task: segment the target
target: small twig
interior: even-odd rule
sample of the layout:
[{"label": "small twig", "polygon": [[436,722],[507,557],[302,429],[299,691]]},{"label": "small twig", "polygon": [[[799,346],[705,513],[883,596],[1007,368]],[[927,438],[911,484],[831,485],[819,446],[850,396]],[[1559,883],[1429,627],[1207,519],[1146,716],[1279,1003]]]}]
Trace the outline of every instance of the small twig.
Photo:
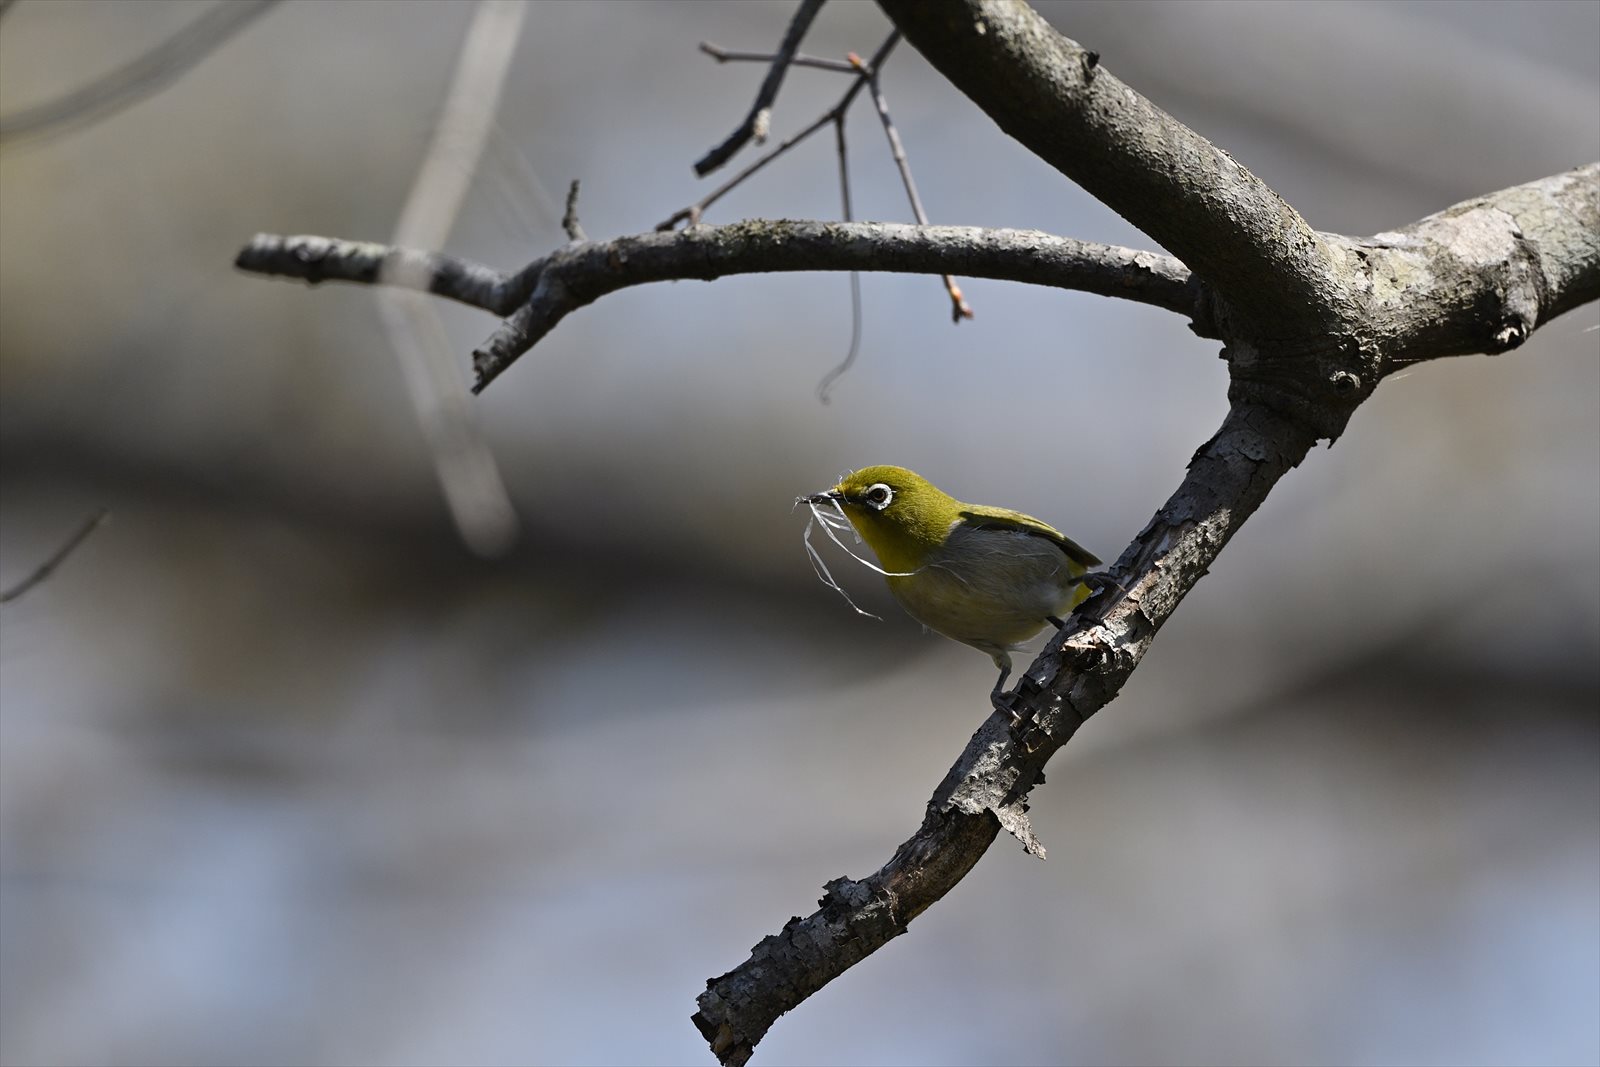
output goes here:
[{"label": "small twig", "polygon": [[775,149],[758,159],[697,202],[676,212],[657,226],[656,231],[668,231],[674,229],[679,222],[688,222],[690,226],[698,225],[704,210],[771,162],[802,142],[833,119],[832,113],[823,116],[801,131],[782,142]]},{"label": "small twig", "polygon": [[579,179],[573,179],[567,195],[565,211],[561,223],[570,240],[574,242],[581,242],[589,240],[579,221],[577,207],[580,184]]},{"label": "small twig", "polygon": [[793,56],[824,0],[802,0],[789,26],[746,118],[722,143],[711,150],[695,164],[696,173],[702,177],[726,163],[734,154],[752,139],[764,143],[770,122],[771,110]]},{"label": "small twig", "polygon": [[0,593],[0,604],[8,603],[15,600],[48,578],[109,516],[109,509],[101,508],[89,517],[55,552],[22,581]]},{"label": "small twig", "polygon": [[[774,62],[777,58],[777,54],[727,50],[711,42],[700,42],[699,49],[705,54],[715,59],[720,63],[744,61],[753,62]],[[857,73],[858,69],[846,61],[797,53],[788,59],[790,67],[806,67],[842,73]]]},{"label": "small twig", "polygon": [[687,221],[694,226],[707,208],[771,162],[781,156],[831,122],[836,122],[843,116],[865,86],[872,72],[876,71],[901,38],[899,30],[891,32],[868,63],[852,63],[858,76],[836,105],[798,133],[791,136],[774,149],[751,164],[697,202],[675,213],[656,227],[658,231],[672,230],[678,223]]},{"label": "small twig", "polygon": [[109,115],[151,95],[176,80],[257,17],[265,12],[278,0],[221,0],[169,39],[109,74],[61,98],[0,118],[0,142],[9,143],[22,138],[47,135],[71,125],[89,122]]},{"label": "small twig", "polygon": [[[881,88],[876,70],[872,70],[868,77],[875,105],[891,148],[891,152],[904,184],[916,221],[921,225],[929,225],[929,219],[923,207],[909,165],[908,158],[889,111],[886,99]],[[962,292],[952,276],[946,275],[941,276],[952,303],[952,321],[958,323],[964,318],[973,318],[973,311],[964,299]]]},{"label": "small twig", "polygon": [[[849,273],[851,297],[851,337],[846,356],[819,381],[816,391],[817,399],[825,405],[829,403],[829,391],[833,383],[852,367],[858,355],[862,332],[862,312],[860,278],[859,272],[852,269]],[[841,113],[835,120],[837,152],[839,163],[843,220],[847,222],[853,221],[853,213],[847,162],[847,147],[844,117]]]}]

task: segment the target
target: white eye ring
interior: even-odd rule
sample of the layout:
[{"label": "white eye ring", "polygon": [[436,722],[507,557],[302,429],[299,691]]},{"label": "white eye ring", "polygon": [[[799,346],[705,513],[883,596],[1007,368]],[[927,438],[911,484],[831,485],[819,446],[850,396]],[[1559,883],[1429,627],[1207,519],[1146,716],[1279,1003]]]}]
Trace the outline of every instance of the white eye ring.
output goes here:
[{"label": "white eye ring", "polygon": [[885,483],[875,483],[863,494],[863,498],[867,504],[876,510],[882,511],[893,501],[893,489]]}]

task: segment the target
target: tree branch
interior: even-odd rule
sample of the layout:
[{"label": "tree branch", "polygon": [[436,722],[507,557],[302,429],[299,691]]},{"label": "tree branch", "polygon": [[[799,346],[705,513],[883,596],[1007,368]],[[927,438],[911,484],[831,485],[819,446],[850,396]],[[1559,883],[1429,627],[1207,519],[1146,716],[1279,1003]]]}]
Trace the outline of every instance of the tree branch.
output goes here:
[{"label": "tree branch", "polygon": [[764,142],[770,121],[770,112],[792,59],[811,23],[825,0],[802,0],[788,28],[753,104],[744,121],[723,142],[712,149],[694,165],[696,173],[702,177],[720,167],[753,138],[759,142]]},{"label": "tree branch", "polygon": [[[504,554],[516,540],[519,520],[491,451],[479,427],[436,305],[414,290],[427,285],[427,275],[407,276],[414,263],[397,257],[383,262],[378,308],[451,518],[465,546],[488,559]],[[478,0],[463,37],[445,101],[394,229],[394,245],[438,247],[448,238],[482,157],[520,36],[525,7],[518,0]]]},{"label": "tree branch", "polygon": [[478,392],[572,312],[613,291],[650,282],[767,272],[849,270],[962,275],[1066,288],[1134,300],[1186,315],[1199,336],[1226,337],[1235,398],[1292,409],[1331,439],[1384,375],[1425,358],[1510,348],[1551,317],[1600,296],[1600,164],[1589,165],[1465,202],[1398,231],[1364,239],[1322,234],[1323,242],[1347,249],[1351,280],[1330,281],[1318,300],[1345,302],[1352,321],[1327,334],[1314,327],[1308,339],[1263,346],[1233,334],[1209,287],[1172,257],[1027,231],[879,223],[759,221],[572,243],[510,275],[451,255],[318,237],[258,235],[238,254],[236,266],[249,271],[317,282],[332,280],[373,284],[390,256],[406,266],[388,272],[394,279],[415,279],[415,287],[507,318],[474,354]]},{"label": "tree branch", "polygon": [[[710,41],[702,41],[699,46],[700,51],[721,63],[734,62],[759,62],[772,63],[777,57],[772,53],[763,53],[725,49]],[[844,60],[795,53],[789,59],[790,67],[806,67],[840,73],[859,73],[859,68]]]},{"label": "tree branch", "polygon": [[1326,298],[1328,273],[1342,258],[1284,200],[1226,153],[1134,91],[1099,65],[1099,56],[1058,33],[1028,5],[997,0],[958,0],[934,5],[915,0],[879,0],[880,6],[914,46],[955,86],[963,91],[1007,133],[1142,230],[1212,284],[1236,314],[1270,324],[1277,331],[1303,329],[1335,318]]},{"label": "tree branch", "polygon": [[883,223],[838,223],[752,221],[718,227],[709,226],[567,245],[510,276],[452,256],[321,238],[258,235],[239,254],[235,265],[251,272],[299,278],[312,283],[335,280],[373,284],[386,257],[401,257],[419,270],[394,272],[395,277],[418,277],[418,287],[510,318],[474,355],[478,392],[569,314],[608,293],[634,285],[674,279],[713,279],[731,274],[826,270],[851,270],[963,275],[1067,288],[1133,300],[1191,316],[1203,331],[1207,320],[1202,288],[1180,263],[1168,256],[1025,231]]}]

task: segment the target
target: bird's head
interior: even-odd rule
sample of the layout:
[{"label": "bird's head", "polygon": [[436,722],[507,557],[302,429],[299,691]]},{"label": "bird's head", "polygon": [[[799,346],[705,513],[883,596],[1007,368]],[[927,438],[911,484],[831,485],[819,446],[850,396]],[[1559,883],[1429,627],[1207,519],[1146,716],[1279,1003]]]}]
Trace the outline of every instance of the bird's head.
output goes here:
[{"label": "bird's head", "polygon": [[805,497],[808,504],[826,506],[837,505],[888,571],[909,572],[922,565],[928,553],[943,544],[953,524],[958,521],[963,505],[917,474],[902,467],[879,464],[853,472],[829,490]]}]

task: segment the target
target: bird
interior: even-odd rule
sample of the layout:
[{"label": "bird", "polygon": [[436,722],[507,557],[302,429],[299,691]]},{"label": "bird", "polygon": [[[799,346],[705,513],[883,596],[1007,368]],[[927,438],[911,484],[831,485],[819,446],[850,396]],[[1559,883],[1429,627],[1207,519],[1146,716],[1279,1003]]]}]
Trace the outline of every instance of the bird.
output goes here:
[{"label": "bird", "polygon": [[1016,510],[960,502],[908,468],[878,464],[852,472],[830,489],[801,497],[819,518],[838,519],[820,508],[831,508],[842,515],[877,556],[892,596],[910,616],[932,631],[989,654],[999,673],[990,700],[1001,709],[1003,687],[1013,668],[1011,653],[1049,624],[1061,629],[1063,617],[1105,579],[1086,572],[1102,563],[1096,556],[1047,523]]}]

